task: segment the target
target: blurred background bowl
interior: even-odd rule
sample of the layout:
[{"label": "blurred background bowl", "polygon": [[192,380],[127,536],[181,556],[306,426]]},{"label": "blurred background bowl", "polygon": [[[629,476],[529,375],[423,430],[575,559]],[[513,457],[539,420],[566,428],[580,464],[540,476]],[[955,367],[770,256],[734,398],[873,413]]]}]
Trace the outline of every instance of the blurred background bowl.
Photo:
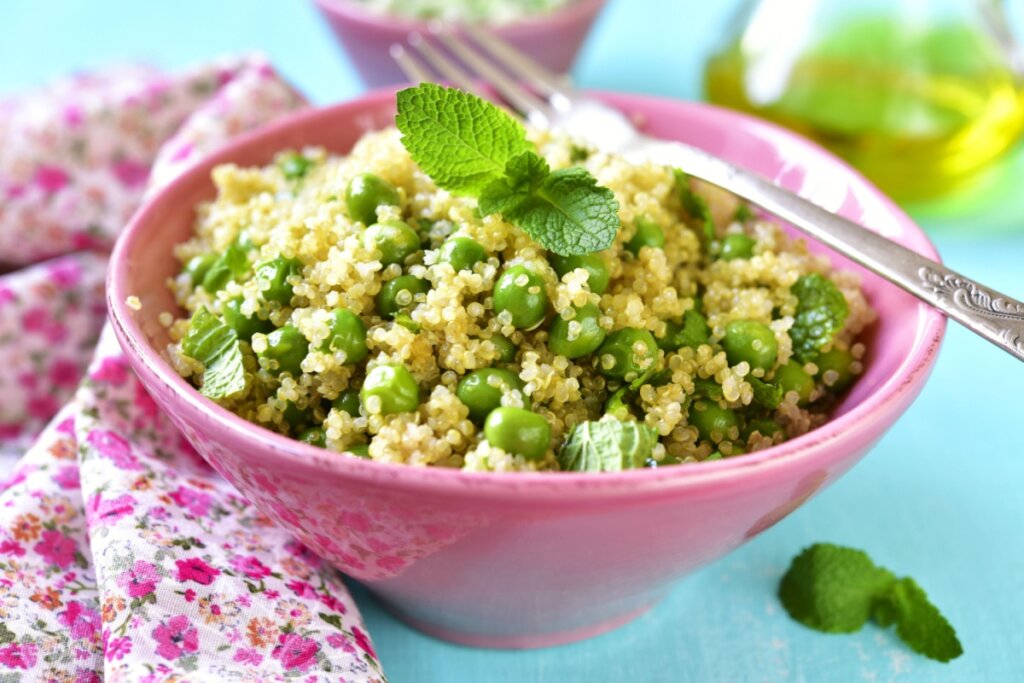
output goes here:
[{"label": "blurred background bowl", "polygon": [[[728,553],[785,517],[852,467],[912,403],[931,371],[946,326],[942,314],[844,259],[829,255],[835,265],[862,274],[864,292],[880,317],[869,334],[865,371],[825,425],[774,448],[720,461],[614,473],[480,473],[373,462],[318,449],[247,422],[204,397],[174,371],[163,355],[170,338],[160,313],[178,310],[166,282],[180,270],[172,247],[191,236],[197,204],[216,196],[210,173],[216,164],[264,165],[283,149],[315,145],[345,154],[365,132],[394,124],[394,92],[387,89],[335,106],[299,113],[235,140],[150,197],[119,238],[109,270],[108,301],[114,328],[127,358],[150,394],[208,462],[269,516],[349,576],[364,583],[398,616],[433,635],[473,645],[512,647],[551,645],[593,635],[628,621],[660,600],[679,577]],[[772,179],[928,257],[937,257],[933,245],[907,216],[851,168],[816,145],[769,123],[706,105],[632,95],[604,93],[597,96],[644,123],[648,134],[693,144]],[[126,306],[128,296],[138,296],[142,308]]]},{"label": "blurred background bowl", "polygon": [[[371,87],[403,83],[408,80],[390,58],[389,49],[392,44],[405,42],[410,33],[430,34],[430,22],[372,11],[354,0],[315,0],[316,5],[347,54],[351,62],[366,84]],[[557,73],[569,71],[592,25],[605,4],[605,0],[575,0],[567,5],[551,12],[529,16],[521,20],[489,26],[491,31]]]}]

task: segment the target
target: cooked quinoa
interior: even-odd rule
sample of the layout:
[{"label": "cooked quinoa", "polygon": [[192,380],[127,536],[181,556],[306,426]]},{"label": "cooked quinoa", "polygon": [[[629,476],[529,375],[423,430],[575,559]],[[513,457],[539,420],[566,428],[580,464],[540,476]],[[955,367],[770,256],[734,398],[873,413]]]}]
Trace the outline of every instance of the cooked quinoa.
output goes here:
[{"label": "cooked quinoa", "polygon": [[[345,458],[352,451],[377,461],[492,471],[559,469],[558,451],[574,426],[603,417],[616,402],[619,417],[644,422],[659,436],[646,466],[696,462],[758,450],[807,432],[825,421],[836,395],[861,371],[865,348],[857,337],[875,318],[852,273],[832,271],[828,262],[723,191],[691,181],[692,191],[706,202],[717,235],[710,247],[701,237],[701,221],[682,205],[672,169],[652,164],[634,165],[614,156],[581,149],[564,137],[533,130],[529,136],[554,170],[580,164],[616,196],[622,226],[612,247],[599,254],[611,278],[602,295],[591,291],[586,269],[569,270],[559,277],[550,255],[524,232],[496,215],[480,218],[476,200],[442,191],[414,164],[394,128],[366,135],[348,156],[332,156],[317,148],[286,152],[264,168],[217,167],[212,174],[218,197],[199,207],[193,238],[177,247],[176,256],[187,268],[170,284],[187,315],[172,322],[169,355],[178,372],[202,387],[204,366],[181,348],[194,314],[203,309],[222,319],[229,302],[259,330],[238,342],[245,371],[245,388],[217,401],[245,419],[281,433],[317,443]],[[458,396],[460,381],[474,371],[496,367],[517,375],[520,389],[502,390],[501,406],[528,408],[550,426],[550,440],[536,454],[511,453],[487,441],[481,422]],[[800,303],[793,286],[812,272],[826,276],[840,291],[850,312],[818,362],[792,363],[793,343],[789,332]],[[549,349],[554,322],[561,316],[570,341],[581,333],[574,311],[595,304],[600,337],[625,329],[650,332],[660,347],[632,375],[620,380],[606,372],[615,358],[601,349],[571,360]],[[382,251],[364,238],[366,224],[351,217],[345,194],[352,180],[369,172],[395,190],[396,203],[377,206],[376,222],[402,221],[417,231],[421,244],[400,263],[382,264]],[[548,301],[541,322],[528,330],[517,327],[508,311],[496,312],[494,291],[501,274],[519,265],[535,276]],[[364,394],[357,408],[341,406],[377,366],[402,366],[413,377],[420,396],[414,409],[388,413],[377,396]],[[766,368],[744,360],[730,362],[724,343],[731,322],[769,330],[775,352]],[[334,312],[341,307],[356,315],[366,329],[366,357],[355,363],[328,343]],[[284,371],[267,352],[273,329],[293,325],[308,348],[294,372]],[[245,255],[240,275],[206,288],[192,264],[211,262],[231,249]],[[460,271],[442,257],[442,246],[451,235],[472,239],[486,251],[484,259]],[[292,293],[284,302],[272,300],[258,264],[278,259],[297,264],[285,277]],[[692,346],[661,343],[688,314],[707,321],[708,339]],[[399,313],[383,314],[377,301],[383,286],[407,274],[425,282],[425,287],[398,292]],[[782,372],[812,378],[798,390],[787,390],[773,410],[755,400],[755,384],[786,387]],[[700,428],[702,411],[728,411],[725,429]],[[638,244],[636,232],[647,229],[663,235],[663,246]],[[728,244],[742,244],[738,256],[726,254]]]}]

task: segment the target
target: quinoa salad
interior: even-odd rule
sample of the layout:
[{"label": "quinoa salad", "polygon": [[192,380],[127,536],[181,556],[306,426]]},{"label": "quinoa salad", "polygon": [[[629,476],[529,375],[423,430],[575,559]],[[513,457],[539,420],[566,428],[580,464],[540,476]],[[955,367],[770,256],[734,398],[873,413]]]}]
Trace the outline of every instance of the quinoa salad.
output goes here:
[{"label": "quinoa salad", "polygon": [[[866,348],[857,338],[875,319],[854,274],[838,271],[735,197],[662,165],[637,164],[581,146],[559,133],[523,128],[522,155],[542,178],[528,187],[549,198],[561,180],[573,180],[611,212],[607,246],[597,251],[547,238],[536,225],[537,207],[490,211],[492,189],[524,188],[503,177],[475,195],[439,171],[425,172],[427,158],[399,93],[399,127],[366,134],[346,157],[315,148],[283,151],[265,168],[218,167],[212,172],[217,198],[198,207],[193,236],[175,250],[184,269],[169,283],[185,314],[165,317],[174,343],[167,349],[174,368],[210,398],[250,422],[351,458],[478,471],[568,470],[605,471],[667,466],[740,456],[803,434],[826,421],[831,407],[862,371]],[[419,94],[452,99],[450,92],[436,86]]]}]

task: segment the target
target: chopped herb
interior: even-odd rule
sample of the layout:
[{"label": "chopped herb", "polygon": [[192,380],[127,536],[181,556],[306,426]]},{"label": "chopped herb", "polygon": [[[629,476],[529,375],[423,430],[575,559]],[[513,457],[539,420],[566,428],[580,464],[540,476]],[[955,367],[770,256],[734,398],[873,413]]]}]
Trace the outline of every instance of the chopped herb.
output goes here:
[{"label": "chopped herb", "polygon": [[734,220],[742,223],[754,218],[756,215],[747,203],[741,202],[734,215]]},{"label": "chopped herb", "polygon": [[879,626],[886,627],[895,624],[897,635],[916,652],[944,663],[959,656],[964,652],[954,630],[913,579],[907,578],[898,579],[886,569],[876,566],[864,552],[836,545],[820,543],[807,548],[795,558],[780,584],[779,595],[782,604],[793,619],[811,628],[829,633],[848,633],[858,631],[871,617]]},{"label": "chopped herb", "polygon": [[212,399],[221,399],[232,398],[244,392],[247,385],[239,342],[236,332],[204,308],[200,308],[193,316],[190,322],[188,332],[182,342],[182,353],[204,365],[203,382],[200,393]]},{"label": "chopped herb", "polygon": [[584,146],[576,144],[572,144],[570,148],[570,162],[575,164],[586,160],[592,155],[592,150]]},{"label": "chopped herb", "polygon": [[802,363],[814,360],[822,350],[831,344],[836,334],[842,329],[849,312],[848,305],[842,293],[830,279],[817,273],[800,276],[791,289],[792,293],[798,297],[798,303],[794,323],[789,331],[793,344],[793,355]]},{"label": "chopped herb", "polygon": [[484,216],[496,213],[521,228],[546,249],[562,256],[578,255],[603,250],[611,245],[620,226],[618,203],[610,190],[599,185],[585,169],[576,167],[551,171],[546,161],[532,150],[521,124],[494,105],[467,93],[431,84],[422,84],[398,93],[397,127],[403,134],[402,141],[412,157],[439,186],[452,192],[479,197],[479,213]]},{"label": "chopped herb", "polygon": [[756,377],[749,376],[744,379],[751,384],[753,391],[753,399],[754,403],[770,410],[775,410],[781,402],[783,397],[783,391],[780,385],[766,382]]},{"label": "chopped herb", "polygon": [[701,222],[701,243],[706,253],[716,236],[716,231],[713,219],[706,200],[691,189],[689,175],[679,169],[673,169],[677,195],[684,210],[690,218]]},{"label": "chopped herb", "polygon": [[656,431],[644,424],[630,420],[624,421],[608,415],[597,421],[589,421],[576,425],[557,455],[562,470],[587,472],[618,471],[642,467],[651,455],[658,438]]},{"label": "chopped herb", "polygon": [[704,397],[713,401],[719,401],[723,399],[723,393],[721,385],[716,382],[712,379],[708,379],[696,377],[693,379],[695,387],[695,394]]}]

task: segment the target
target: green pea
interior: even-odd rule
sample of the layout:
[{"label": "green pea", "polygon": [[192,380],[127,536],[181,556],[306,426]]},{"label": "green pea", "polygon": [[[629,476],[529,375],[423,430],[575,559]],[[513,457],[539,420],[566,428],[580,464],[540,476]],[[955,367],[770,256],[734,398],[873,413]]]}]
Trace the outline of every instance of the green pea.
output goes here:
[{"label": "green pea", "polygon": [[703,461],[709,461],[722,460],[723,456],[722,451],[716,450],[707,456]]},{"label": "green pea", "polygon": [[286,401],[284,410],[282,414],[283,419],[293,431],[299,431],[310,421],[311,417],[309,410],[305,410],[298,407],[298,405],[291,401]]},{"label": "green pea", "polygon": [[738,441],[732,441],[727,444],[724,443],[720,445],[720,452],[723,453],[724,457],[733,457],[747,453],[747,449]]},{"label": "green pea", "polygon": [[367,375],[360,392],[361,404],[370,411],[385,415],[415,411],[419,403],[419,387],[411,372],[402,364],[382,364],[373,368]]},{"label": "green pea", "polygon": [[632,328],[626,328],[614,332],[608,336],[598,350],[598,369],[605,377],[618,380],[631,381],[651,367],[657,360],[658,348],[654,339],[649,331]]},{"label": "green pea", "polygon": [[501,406],[502,396],[516,390],[522,394],[524,405],[529,407],[529,400],[523,392],[524,385],[516,374],[508,370],[497,368],[486,368],[470,372],[461,379],[457,387],[456,395],[469,409],[471,419],[479,424],[483,422],[490,412]]},{"label": "green pea", "polygon": [[425,294],[430,288],[429,282],[407,274],[398,277],[383,284],[376,298],[378,313],[383,317],[393,318],[398,312],[413,306],[415,294]]},{"label": "green pea", "polygon": [[312,160],[298,153],[288,153],[281,158],[279,162],[279,166],[286,179],[293,180],[300,179],[306,175],[309,170],[314,164]]},{"label": "green pea", "polygon": [[321,427],[310,427],[298,435],[298,440],[305,443],[322,448],[326,448],[326,435],[325,430]]},{"label": "green pea", "polygon": [[514,343],[506,337],[500,335],[496,335],[490,338],[491,343],[496,347],[499,353],[498,361],[503,362],[510,362],[514,361],[518,350]]},{"label": "green pea", "polygon": [[582,255],[570,256],[551,255],[551,264],[560,278],[569,272],[581,268],[587,271],[588,275],[587,283],[591,293],[602,294],[606,291],[610,281],[611,274],[604,258],[598,253],[590,253]]},{"label": "green pea", "polygon": [[286,305],[290,305],[293,294],[293,287],[289,280],[292,276],[301,275],[302,263],[296,259],[279,256],[272,259],[258,263],[255,267],[255,277],[262,296],[267,301],[273,301]]},{"label": "green pea", "polygon": [[345,202],[350,219],[368,226],[376,222],[377,212],[378,207],[382,205],[399,205],[399,196],[397,190],[391,185],[374,174],[365,173],[356,176],[350,182],[346,190]]},{"label": "green pea", "polygon": [[257,354],[261,365],[267,370],[276,374],[286,372],[296,376],[301,375],[301,365],[308,352],[308,341],[297,328],[291,325],[286,325],[269,333],[266,337],[267,345],[265,349]]},{"label": "green pea", "polygon": [[639,255],[642,248],[647,247],[660,249],[664,247],[665,243],[665,237],[661,227],[649,219],[644,218],[640,218],[636,220],[635,226],[636,230],[634,235],[625,247],[635,255]]},{"label": "green pea", "polygon": [[773,331],[765,324],[751,320],[734,320],[727,325],[725,335],[721,342],[729,361],[733,365],[746,361],[752,369],[758,369],[768,370],[774,365],[777,355],[778,345]]},{"label": "green pea", "polygon": [[799,396],[798,405],[807,405],[815,386],[814,378],[806,372],[801,364],[791,360],[777,369],[774,377],[775,381],[781,388],[784,396],[794,390]]},{"label": "green pea", "polygon": [[501,407],[494,410],[488,415],[484,427],[484,434],[490,444],[509,453],[520,455],[529,460],[539,460],[547,452],[551,439],[551,429],[546,419],[542,416],[522,408],[510,407]]},{"label": "green pea", "polygon": [[185,265],[182,272],[188,275],[193,286],[197,286],[201,284],[206,274],[214,263],[217,261],[218,255],[214,253],[206,253],[192,257]]},{"label": "green pea", "polygon": [[354,389],[345,389],[332,402],[332,408],[347,413],[351,416],[358,417],[360,414],[359,410],[360,406],[359,391]]},{"label": "green pea", "polygon": [[774,438],[777,435],[784,435],[784,430],[776,421],[769,419],[754,419],[747,422],[745,433],[747,438],[755,432],[759,433],[764,437],[770,437]]},{"label": "green pea", "polygon": [[370,459],[369,450],[369,444],[355,444],[347,447],[347,452],[354,456]]},{"label": "green pea", "polygon": [[363,245],[368,250],[376,250],[380,252],[380,260],[383,265],[398,264],[403,264],[408,257],[420,250],[420,238],[417,232],[404,222],[397,220],[391,220],[380,223],[374,223],[367,228],[363,235]]},{"label": "green pea", "polygon": [[487,259],[487,253],[483,246],[471,238],[460,236],[451,236],[440,247],[439,261],[449,263],[455,271],[471,270],[475,264]]},{"label": "green pea", "polygon": [[495,285],[493,295],[494,308],[497,313],[508,312],[511,316],[511,324],[518,329],[533,329],[545,318],[548,300],[544,281],[540,276],[520,264],[509,268],[499,277]]},{"label": "green pea", "polygon": [[351,311],[343,308],[333,310],[329,337],[321,345],[321,351],[329,352],[338,351],[345,353],[345,364],[355,364],[365,359],[369,352],[366,341],[367,335],[367,329],[360,317]]},{"label": "green pea", "polygon": [[717,403],[703,400],[693,402],[689,412],[689,423],[698,428],[701,438],[717,443],[721,441],[731,439],[732,430],[738,427],[738,419],[734,410],[720,407]]},{"label": "green pea", "polygon": [[236,297],[224,302],[222,309],[222,316],[226,325],[234,330],[240,339],[249,341],[255,333],[268,333],[275,328],[271,321],[262,319],[257,316],[249,317],[241,313],[241,306],[244,300],[242,297]]},{"label": "green pea", "polygon": [[831,391],[838,394],[850,386],[854,378],[851,368],[853,357],[848,351],[834,348],[821,354],[814,361],[818,368],[817,378]]},{"label": "green pea", "polygon": [[753,249],[756,243],[754,239],[745,234],[739,233],[727,235],[722,241],[719,255],[721,259],[727,261],[739,258],[744,259],[749,259],[753,254]]},{"label": "green pea", "polygon": [[555,353],[572,359],[588,355],[597,350],[605,340],[606,333],[599,323],[602,313],[601,309],[596,305],[588,303],[581,307],[574,308],[575,314],[571,320],[567,320],[560,316],[556,317],[549,332],[548,348]]}]

